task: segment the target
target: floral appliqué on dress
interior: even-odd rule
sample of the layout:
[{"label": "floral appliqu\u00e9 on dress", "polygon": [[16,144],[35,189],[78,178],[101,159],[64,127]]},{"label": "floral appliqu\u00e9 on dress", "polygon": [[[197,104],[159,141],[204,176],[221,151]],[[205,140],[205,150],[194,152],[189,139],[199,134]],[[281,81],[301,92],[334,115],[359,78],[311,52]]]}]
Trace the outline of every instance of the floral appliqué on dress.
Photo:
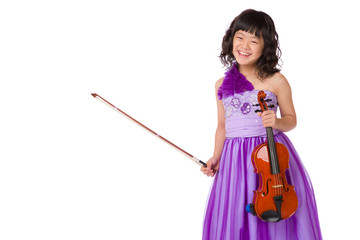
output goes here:
[{"label": "floral appliqu\u00e9 on dress", "polygon": [[245,102],[241,108],[241,112],[244,114],[248,114],[251,110],[251,105],[250,104],[246,102],[246,104]]},{"label": "floral appliqu\u00e9 on dress", "polygon": [[231,101],[231,105],[235,107],[235,108],[239,108],[241,103],[239,98],[235,98],[235,96]]}]

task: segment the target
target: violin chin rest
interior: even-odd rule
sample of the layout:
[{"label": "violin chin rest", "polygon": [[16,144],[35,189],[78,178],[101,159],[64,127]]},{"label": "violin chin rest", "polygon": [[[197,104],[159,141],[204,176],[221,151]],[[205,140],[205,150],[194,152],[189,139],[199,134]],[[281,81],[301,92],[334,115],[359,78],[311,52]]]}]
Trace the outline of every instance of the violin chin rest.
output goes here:
[{"label": "violin chin rest", "polygon": [[271,210],[270,211],[266,211],[261,214],[261,219],[267,222],[279,222],[281,220],[281,216],[278,212]]}]

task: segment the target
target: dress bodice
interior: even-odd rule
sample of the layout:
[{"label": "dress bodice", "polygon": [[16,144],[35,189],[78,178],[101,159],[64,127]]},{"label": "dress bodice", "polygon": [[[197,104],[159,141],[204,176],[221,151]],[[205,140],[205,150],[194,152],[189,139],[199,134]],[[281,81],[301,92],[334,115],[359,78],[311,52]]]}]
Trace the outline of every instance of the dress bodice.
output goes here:
[{"label": "dress bodice", "polygon": [[[266,130],[262,124],[261,117],[256,114],[261,109],[258,104],[257,95],[260,90],[255,90],[251,82],[248,81],[244,75],[239,72],[236,62],[225,74],[222,84],[218,90],[218,97],[223,103],[225,111],[225,122],[226,136],[227,138],[242,137],[266,136]],[[266,94],[266,100],[269,110],[277,111],[278,107],[277,97],[273,92],[264,90]],[[278,133],[278,131],[274,129],[274,134]]]},{"label": "dress bodice", "polygon": [[[243,137],[266,136],[266,129],[263,127],[261,117],[257,113],[260,109],[257,98],[257,95],[260,90],[252,90],[233,94],[222,99],[225,111],[225,122],[226,138]],[[273,110],[276,114],[278,107],[277,98],[275,94],[269,91],[265,90],[266,96],[265,100],[266,100],[269,110]],[[274,134],[278,133],[278,131],[274,129]]]}]

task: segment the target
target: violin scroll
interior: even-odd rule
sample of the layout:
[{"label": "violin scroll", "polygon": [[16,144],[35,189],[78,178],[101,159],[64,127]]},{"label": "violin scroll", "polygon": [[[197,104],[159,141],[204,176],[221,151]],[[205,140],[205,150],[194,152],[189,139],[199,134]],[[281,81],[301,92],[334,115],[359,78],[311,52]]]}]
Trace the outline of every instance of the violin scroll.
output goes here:
[{"label": "violin scroll", "polygon": [[259,91],[258,94],[257,99],[258,97],[258,102],[263,113],[266,110],[268,110],[268,108],[267,104],[265,100],[266,95],[267,96],[265,92],[263,91]]}]

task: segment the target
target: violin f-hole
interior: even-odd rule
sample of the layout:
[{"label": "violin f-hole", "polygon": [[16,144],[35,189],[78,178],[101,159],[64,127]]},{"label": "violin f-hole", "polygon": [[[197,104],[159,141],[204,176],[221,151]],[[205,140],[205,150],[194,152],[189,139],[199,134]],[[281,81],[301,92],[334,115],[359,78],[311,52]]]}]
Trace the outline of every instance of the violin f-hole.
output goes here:
[{"label": "violin f-hole", "polygon": [[267,188],[266,194],[264,191],[262,195],[265,196],[267,196],[269,192],[269,182],[271,182],[271,179],[268,179],[266,182],[266,190]]}]

